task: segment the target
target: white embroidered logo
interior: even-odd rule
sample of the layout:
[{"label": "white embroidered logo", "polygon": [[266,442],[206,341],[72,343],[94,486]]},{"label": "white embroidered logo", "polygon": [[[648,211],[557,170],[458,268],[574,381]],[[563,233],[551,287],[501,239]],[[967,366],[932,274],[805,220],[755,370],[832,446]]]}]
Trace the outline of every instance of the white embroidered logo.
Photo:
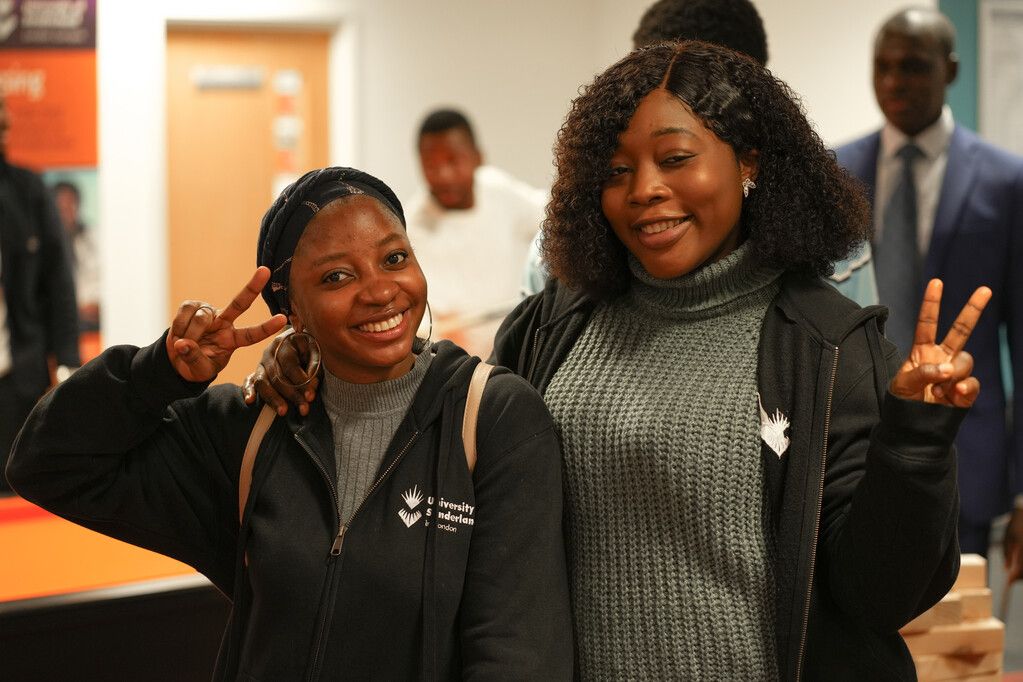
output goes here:
[{"label": "white embroidered logo", "polygon": [[422,492],[418,490],[418,485],[402,493],[402,498],[409,509],[402,508],[398,510],[398,514],[407,527],[409,528],[422,518],[422,513],[415,509],[422,503],[423,497]]},{"label": "white embroidered logo", "polygon": [[761,423],[761,435],[763,440],[780,459],[788,448],[790,440],[785,434],[790,425],[789,419],[776,408],[773,416],[769,415],[764,408],[761,399],[758,393],[758,401]]}]

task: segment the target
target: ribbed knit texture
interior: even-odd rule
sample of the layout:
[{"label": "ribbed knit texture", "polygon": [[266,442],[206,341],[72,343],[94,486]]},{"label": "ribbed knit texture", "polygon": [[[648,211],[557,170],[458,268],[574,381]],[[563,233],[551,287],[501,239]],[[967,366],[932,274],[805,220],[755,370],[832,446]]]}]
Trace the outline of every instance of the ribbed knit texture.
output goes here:
[{"label": "ribbed knit texture", "polygon": [[325,370],[321,393],[327,413],[331,421],[335,448],[339,512],[342,523],[347,523],[365,496],[377,476],[380,465],[397,429],[410,406],[431,362],[432,353],[427,350],[417,355],[411,371],[398,378],[371,384],[356,384],[343,381]]},{"label": "ribbed knit texture", "polygon": [[777,678],[773,608],[774,588],[765,518],[756,375],[760,328],[768,305],[778,291],[778,273],[756,266],[745,245],[721,261],[674,280],[655,280],[633,259],[631,292],[599,307],[544,394],[562,436],[566,476],[570,575],[581,676],[585,680],[761,680]]}]

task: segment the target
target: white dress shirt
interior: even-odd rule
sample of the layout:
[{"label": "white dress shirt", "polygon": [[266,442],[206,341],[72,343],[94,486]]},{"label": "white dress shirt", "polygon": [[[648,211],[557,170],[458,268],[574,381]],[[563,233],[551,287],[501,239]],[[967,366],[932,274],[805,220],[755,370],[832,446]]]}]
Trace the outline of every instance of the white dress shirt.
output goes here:
[{"label": "white dress shirt", "polygon": [[409,203],[407,214],[407,231],[417,259],[426,277],[430,305],[435,317],[471,320],[505,313],[519,301],[522,269],[531,243],[543,218],[547,194],[494,167],[480,166],[474,176],[474,206],[469,209],[443,209],[428,192],[423,192]]}]

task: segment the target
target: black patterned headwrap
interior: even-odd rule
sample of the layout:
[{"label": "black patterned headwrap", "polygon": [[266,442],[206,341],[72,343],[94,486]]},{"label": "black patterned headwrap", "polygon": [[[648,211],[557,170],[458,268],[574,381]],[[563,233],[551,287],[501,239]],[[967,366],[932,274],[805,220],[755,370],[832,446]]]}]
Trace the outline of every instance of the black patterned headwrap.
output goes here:
[{"label": "black patterned headwrap", "polygon": [[262,219],[257,250],[257,266],[267,266],[271,271],[271,278],[263,289],[262,295],[272,313],[291,314],[288,288],[292,258],[300,238],[308,224],[318,211],[334,200],[353,195],[368,195],[379,201],[399,219],[404,228],[406,224],[402,206],[392,190],[382,181],[359,170],[343,167],[330,167],[308,172],[282,191]]}]

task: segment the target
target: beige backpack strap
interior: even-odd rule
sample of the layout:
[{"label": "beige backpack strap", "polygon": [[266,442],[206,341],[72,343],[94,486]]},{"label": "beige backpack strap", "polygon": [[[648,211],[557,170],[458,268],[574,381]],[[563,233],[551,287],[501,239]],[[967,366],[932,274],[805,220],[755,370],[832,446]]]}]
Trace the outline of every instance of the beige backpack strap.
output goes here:
[{"label": "beige backpack strap", "polygon": [[463,446],[469,471],[473,472],[477,457],[476,429],[479,410],[485,386],[494,365],[481,361],[475,368],[470,382],[463,416],[462,433]]},{"label": "beige backpack strap", "polygon": [[277,415],[273,408],[268,404],[262,408],[252,429],[244,451],[239,475],[238,494],[239,524],[242,520],[252,481],[252,476],[256,455],[264,437],[273,420]]}]

